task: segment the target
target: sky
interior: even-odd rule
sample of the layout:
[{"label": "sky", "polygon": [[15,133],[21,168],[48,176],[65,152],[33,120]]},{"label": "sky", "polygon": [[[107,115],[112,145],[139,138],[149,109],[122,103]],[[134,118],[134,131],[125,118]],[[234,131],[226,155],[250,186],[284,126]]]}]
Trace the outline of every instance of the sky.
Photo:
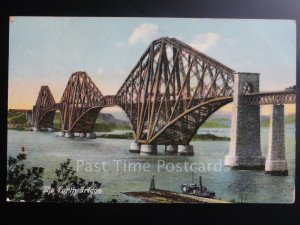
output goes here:
[{"label": "sky", "polygon": [[[77,17],[11,17],[10,21],[9,44],[9,73],[8,108],[30,109],[35,103],[41,85],[48,85],[56,101],[59,102],[71,74],[77,71],[86,71],[104,95],[111,95],[116,94],[120,87],[143,53],[152,41],[161,37],[174,37],[186,43],[238,72],[255,72],[260,73],[260,91],[280,90],[296,84],[296,21],[288,20],[212,19],[155,18],[133,18]],[[286,112],[295,112],[295,105],[286,105]],[[269,114],[271,107],[262,107],[262,114]],[[222,108],[223,111],[231,111],[231,104]],[[105,111],[119,110],[117,108],[112,108]]]}]

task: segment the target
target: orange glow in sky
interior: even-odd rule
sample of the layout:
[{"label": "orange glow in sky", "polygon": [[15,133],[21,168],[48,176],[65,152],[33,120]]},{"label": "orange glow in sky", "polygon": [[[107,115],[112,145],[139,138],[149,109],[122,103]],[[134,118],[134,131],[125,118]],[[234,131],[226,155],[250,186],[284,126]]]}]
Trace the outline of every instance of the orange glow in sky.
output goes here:
[{"label": "orange glow in sky", "polygon": [[[8,108],[23,109],[31,109],[35,103],[41,86],[48,85],[57,103],[59,102],[71,74],[77,71],[86,71],[102,93],[106,95],[113,95],[117,92],[151,41],[161,37],[174,37],[204,53],[236,71],[260,73],[260,91],[282,90],[296,84],[296,28],[295,21],[287,20],[205,19],[161,18],[133,18],[61,17],[12,17],[10,18],[9,37],[9,75]],[[271,114],[271,106],[261,106],[261,114]],[[286,113],[295,113],[295,105],[285,105]],[[219,110],[230,112],[233,105],[229,104]],[[106,111],[122,110],[116,106]]]}]

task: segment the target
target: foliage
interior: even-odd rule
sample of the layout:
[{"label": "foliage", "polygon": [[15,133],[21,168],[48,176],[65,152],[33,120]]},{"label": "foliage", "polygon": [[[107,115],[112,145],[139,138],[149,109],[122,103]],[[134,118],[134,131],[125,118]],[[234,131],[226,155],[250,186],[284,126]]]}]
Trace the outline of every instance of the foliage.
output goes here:
[{"label": "foliage", "polygon": [[97,132],[111,132],[113,130],[129,130],[131,129],[130,126],[121,124],[113,123],[114,122],[109,122],[101,120],[97,120],[94,127],[94,131]]},{"label": "foliage", "polygon": [[[94,181],[92,182],[76,176],[76,171],[71,166],[71,160],[67,158],[67,161],[60,164],[60,168],[55,171],[56,175],[56,179],[53,180],[50,186],[52,191],[43,193],[43,184],[42,175],[45,168],[39,167],[25,168],[26,165],[19,163],[27,158],[27,154],[19,153],[16,158],[12,157],[9,157],[8,164],[7,187],[7,196],[10,200],[15,201],[23,200],[27,202],[35,201],[50,202],[95,202],[95,196],[92,192],[101,187],[101,183]],[[75,195],[74,192],[61,192],[62,188],[72,188],[75,190],[80,190]]]},{"label": "foliage", "polygon": [[127,125],[113,124],[109,126],[111,127],[110,128],[113,130],[131,130],[131,127]]},{"label": "foliage", "polygon": [[112,130],[110,124],[107,122],[101,121],[97,121],[94,126],[94,131],[97,132],[111,132]]},{"label": "foliage", "polygon": [[56,112],[54,117],[53,126],[54,128],[60,130],[62,126],[61,121],[61,113],[60,112]]},{"label": "foliage", "polygon": [[84,179],[76,176],[76,171],[70,166],[71,160],[67,158],[67,161],[60,164],[60,168],[55,171],[57,178],[51,183],[51,187],[54,191],[51,193],[44,193],[44,202],[72,202],[70,203],[78,202],[82,203],[89,202],[95,202],[95,196],[89,192],[83,191],[79,193],[74,195],[71,191],[69,193],[65,194],[61,192],[61,188],[73,188],[77,190],[87,190],[98,189],[101,187],[101,183],[94,181],[95,182],[88,181],[88,182]]},{"label": "foliage", "polygon": [[22,161],[26,159],[26,154],[20,153],[16,158],[10,157],[8,161],[7,188],[7,197],[17,201],[21,200],[30,201],[35,201],[40,200],[42,193],[41,187],[43,186],[42,175],[44,169],[40,167],[25,168],[24,164],[18,164]]}]

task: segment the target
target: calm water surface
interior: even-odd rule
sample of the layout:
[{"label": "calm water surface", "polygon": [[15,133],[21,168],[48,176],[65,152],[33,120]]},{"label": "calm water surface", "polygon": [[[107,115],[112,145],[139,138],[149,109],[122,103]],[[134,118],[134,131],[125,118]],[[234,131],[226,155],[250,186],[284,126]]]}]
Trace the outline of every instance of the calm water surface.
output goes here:
[{"label": "calm water surface", "polygon": [[[286,154],[288,162],[289,176],[281,177],[268,175],[261,171],[230,170],[223,166],[224,156],[228,153],[229,142],[221,141],[203,141],[191,142],[194,147],[194,156],[171,156],[165,155],[163,146],[158,146],[158,155],[151,156],[129,153],[129,146],[132,140],[106,139],[82,139],[78,137],[72,139],[57,137],[57,133],[20,131],[8,130],[8,156],[14,156],[20,152],[20,148],[24,146],[28,153],[26,165],[31,166],[40,166],[45,168],[44,184],[48,185],[55,176],[55,169],[69,157],[72,161],[72,165],[76,170],[78,161],[86,163],[78,171],[78,175],[88,180],[96,180],[102,183],[103,194],[97,196],[97,201],[105,202],[115,198],[120,202],[141,202],[141,201],[123,194],[121,192],[148,190],[152,173],[154,174],[157,188],[180,192],[180,185],[187,182],[192,182],[193,174],[189,168],[184,169],[184,163],[189,166],[193,163],[195,181],[198,182],[198,176],[202,175],[204,186],[215,191],[217,196],[226,200],[243,198],[243,202],[260,203],[293,203],[292,193],[294,188],[295,160],[295,126],[286,126]],[[210,129],[199,129],[198,133],[211,133],[220,136],[230,136],[230,129]],[[266,157],[268,144],[268,128],[261,128],[262,151]],[[149,164],[149,170],[138,170],[134,172],[128,167],[129,163],[144,166]],[[95,162],[101,166],[106,162],[105,171],[100,167],[100,172],[96,171]],[[172,171],[172,165],[177,165],[182,171]],[[91,172],[89,165],[92,165],[93,172]],[[114,131],[119,134],[125,131]]]}]

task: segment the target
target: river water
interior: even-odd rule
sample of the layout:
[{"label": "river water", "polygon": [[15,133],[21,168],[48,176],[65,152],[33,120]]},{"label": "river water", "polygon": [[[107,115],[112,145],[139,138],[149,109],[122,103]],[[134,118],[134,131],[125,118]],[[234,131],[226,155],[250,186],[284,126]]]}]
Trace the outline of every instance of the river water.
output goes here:
[{"label": "river water", "polygon": [[[143,201],[121,194],[123,192],[148,190],[152,174],[155,175],[155,183],[157,188],[180,192],[180,184],[194,181],[198,183],[198,176],[202,176],[203,184],[210,190],[214,190],[217,196],[225,200],[233,200],[254,203],[292,203],[295,180],[295,126],[286,126],[285,131],[286,154],[288,163],[289,175],[284,177],[268,175],[261,171],[231,170],[223,166],[224,156],[228,153],[229,141],[194,141],[190,143],[194,146],[194,156],[175,156],[165,155],[163,146],[158,146],[158,155],[144,155],[129,153],[129,146],[132,140],[110,139],[82,139],[78,137],[71,139],[58,137],[56,132],[35,132],[8,130],[8,156],[16,156],[23,145],[28,155],[25,166],[37,166],[44,167],[44,182],[47,186],[55,177],[55,169],[59,168],[60,163],[70,158],[74,169],[78,171],[78,175],[88,180],[96,180],[102,183],[102,194],[97,195],[97,201],[106,202],[116,198],[118,202],[141,202]],[[198,133],[210,133],[220,136],[230,137],[230,129],[226,128],[219,129],[206,128],[199,129]],[[261,137],[263,156],[267,154],[269,128],[261,128]],[[114,131],[119,134],[125,131]]]}]

